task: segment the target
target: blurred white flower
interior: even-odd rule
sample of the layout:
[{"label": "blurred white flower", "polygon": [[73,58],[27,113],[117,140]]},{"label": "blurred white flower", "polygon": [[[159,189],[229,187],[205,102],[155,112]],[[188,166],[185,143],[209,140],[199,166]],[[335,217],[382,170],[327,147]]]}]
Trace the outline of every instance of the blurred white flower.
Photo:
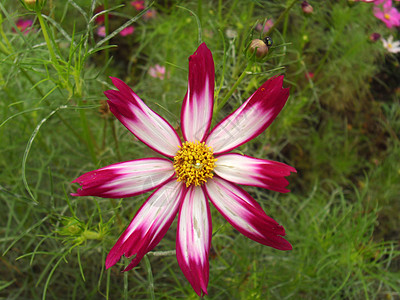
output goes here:
[{"label": "blurred white flower", "polygon": [[389,52],[393,53],[397,53],[400,52],[400,41],[393,41],[393,36],[389,36],[389,37],[386,41],[383,37],[382,40],[383,45]]}]

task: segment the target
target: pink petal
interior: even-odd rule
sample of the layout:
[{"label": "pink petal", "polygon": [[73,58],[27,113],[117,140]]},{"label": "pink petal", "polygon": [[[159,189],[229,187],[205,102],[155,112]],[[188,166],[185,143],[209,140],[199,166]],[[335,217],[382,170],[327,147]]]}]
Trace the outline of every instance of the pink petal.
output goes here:
[{"label": "pink petal", "polygon": [[72,196],[96,196],[110,198],[125,198],[140,194],[151,190],[163,184],[171,178],[174,174],[173,164],[169,160],[161,158],[147,158],[113,164],[87,173],[74,180],[73,183],[79,183],[82,187]]},{"label": "pink petal", "polygon": [[292,248],[289,242],[282,238],[285,234],[284,228],[271,218],[265,214],[261,207],[249,194],[239,187],[221,178],[215,177],[205,184],[205,190],[209,199],[217,209],[233,227],[246,236],[255,241],[268,246],[281,250],[291,250]]},{"label": "pink petal", "polygon": [[153,111],[122,81],[116,78],[111,77],[113,83],[120,91],[110,90],[104,92],[108,99],[108,103],[111,111],[125,127],[129,129],[138,139],[154,150],[166,156],[171,157],[175,156],[181,143],[178,135],[171,125],[163,118]]},{"label": "pink petal", "polygon": [[194,54],[189,57],[189,76],[187,92],[183,101],[181,113],[181,122],[183,137],[188,141],[203,141],[204,138],[210,127],[213,110],[214,84],[215,74],[213,58],[211,52],[203,42],[198,48]]},{"label": "pink petal", "polygon": [[270,79],[263,84],[252,96],[235,111],[215,126],[206,140],[206,144],[213,148],[214,154],[217,154],[229,151],[245,143],[259,135],[269,126],[279,113],[287,101],[289,94],[289,88],[282,89],[283,76],[279,76]]},{"label": "pink petal", "polygon": [[207,288],[209,277],[209,263],[208,258],[211,245],[211,237],[212,231],[210,209],[206,198],[201,188],[191,186],[182,202],[180,209],[178,222],[177,241],[176,252],[178,262],[185,276],[192,286],[196,293],[200,296],[207,293]]},{"label": "pink petal", "polygon": [[125,37],[126,36],[133,34],[135,30],[134,26],[129,26],[125,28],[120,32],[120,35]]},{"label": "pink petal", "polygon": [[160,241],[164,236],[176,216],[179,206],[184,195],[185,186],[173,179],[172,179],[154,192],[141,207],[132,220],[130,224],[120,237],[115,245],[110,251],[106,259],[106,268],[108,269],[119,261],[123,254],[128,258],[136,254],[135,258],[131,262],[123,271],[128,271],[136,266],[147,252],[152,250]]},{"label": "pink petal", "polygon": [[255,186],[285,193],[290,191],[285,188],[289,183],[284,177],[289,176],[291,172],[297,172],[294,168],[285,164],[278,162],[263,159],[259,159],[239,154],[232,153],[219,156],[217,158],[216,166],[214,170],[216,174],[224,179],[237,184]]}]

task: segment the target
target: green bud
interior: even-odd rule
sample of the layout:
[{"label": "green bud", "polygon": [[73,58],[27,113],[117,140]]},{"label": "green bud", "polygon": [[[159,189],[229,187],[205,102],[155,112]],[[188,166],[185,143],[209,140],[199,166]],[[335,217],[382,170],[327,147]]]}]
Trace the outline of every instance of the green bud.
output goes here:
[{"label": "green bud", "polygon": [[255,53],[255,56],[258,58],[264,58],[268,53],[268,47],[263,40],[257,39],[253,39],[255,40],[252,40],[248,49],[248,50],[251,54]]}]

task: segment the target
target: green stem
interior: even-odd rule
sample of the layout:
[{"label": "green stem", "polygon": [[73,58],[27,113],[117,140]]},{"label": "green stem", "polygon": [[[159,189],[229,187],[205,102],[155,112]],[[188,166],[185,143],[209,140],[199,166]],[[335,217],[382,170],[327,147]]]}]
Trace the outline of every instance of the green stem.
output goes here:
[{"label": "green stem", "polygon": [[276,27],[288,13],[290,10],[298,0],[294,0],[281,14],[273,25],[266,34],[267,37]]},{"label": "green stem", "polygon": [[113,120],[111,120],[111,126],[113,138],[115,142],[116,151],[118,160],[120,161],[122,160],[119,146],[118,138],[116,132],[115,124]]},{"label": "green stem", "polygon": [[214,111],[214,116],[217,116],[220,109],[223,107],[234,92],[238,86],[244,78],[247,73],[251,68],[253,66],[253,62],[249,61],[248,65],[247,66],[235,83],[231,89],[229,91],[218,105]]},{"label": "green stem", "polygon": [[40,11],[36,11],[37,17],[39,21],[42,31],[43,35],[49,51],[51,59],[56,68],[57,70],[58,68],[58,62],[53,48],[51,44],[50,38],[48,33],[46,24],[45,23],[42,15]]},{"label": "green stem", "polygon": [[[107,37],[109,33],[109,15],[107,11],[104,15],[104,23],[106,34]],[[107,40],[105,46],[106,46],[105,53],[105,64],[106,66],[109,59],[109,47],[107,47],[109,44],[109,40]],[[104,0],[104,10],[107,10],[108,8],[108,0]]]}]

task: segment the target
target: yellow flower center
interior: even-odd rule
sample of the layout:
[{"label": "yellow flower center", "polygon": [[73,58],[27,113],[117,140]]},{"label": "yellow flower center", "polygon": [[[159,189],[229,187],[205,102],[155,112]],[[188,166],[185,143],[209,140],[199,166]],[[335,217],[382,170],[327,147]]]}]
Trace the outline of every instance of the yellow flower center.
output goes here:
[{"label": "yellow flower center", "polygon": [[390,20],[390,15],[386,13],[385,12],[384,17],[385,19]]},{"label": "yellow flower center", "polygon": [[195,142],[191,142],[186,141],[182,145],[174,158],[174,168],[176,172],[177,176],[177,181],[184,181],[187,187],[193,184],[198,187],[208,181],[206,179],[214,177],[212,172],[215,166],[215,162],[218,160],[214,158],[212,148],[207,146],[204,142],[201,143],[197,141]]},{"label": "yellow flower center", "polygon": [[390,50],[392,47],[393,47],[391,43],[388,43],[387,46]]}]

